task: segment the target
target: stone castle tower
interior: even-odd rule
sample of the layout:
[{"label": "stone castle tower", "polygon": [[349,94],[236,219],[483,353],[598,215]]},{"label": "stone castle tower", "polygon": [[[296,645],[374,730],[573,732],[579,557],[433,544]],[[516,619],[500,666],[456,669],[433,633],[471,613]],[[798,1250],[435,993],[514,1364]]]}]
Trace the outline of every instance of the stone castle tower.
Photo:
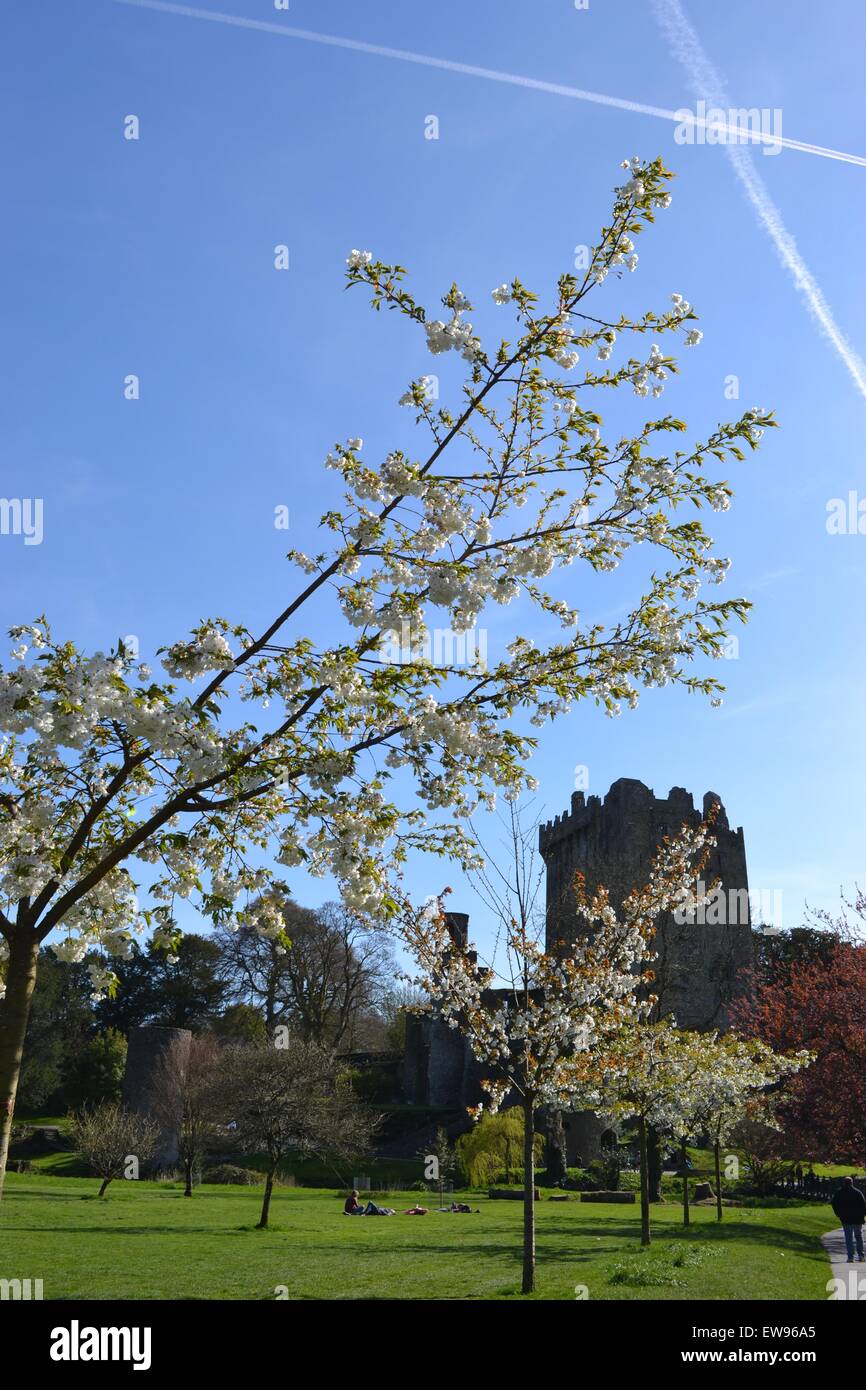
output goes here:
[{"label": "stone castle tower", "polygon": [[590,893],[601,884],[608,889],[612,905],[618,910],[629,891],[646,883],[657,847],[664,836],[676,834],[684,823],[696,826],[716,802],[720,805],[713,835],[717,842],[701,875],[706,885],[720,878],[725,907],[721,923],[711,921],[679,924],[668,914],[659,922],[656,939],[656,988],[661,1016],[673,1015],[681,1027],[692,1029],[724,1028],[728,1020],[728,1007],[738,988],[737,978],[753,963],[745,847],[742,827],[732,831],[719,797],[708,791],[701,811],[696,810],[691,793],[675,786],[663,800],[638,780],[624,778],[614,782],[604,799],[573,793],[570,810],[539,829],[539,849],[547,869],[546,930],[549,951],[557,940],[574,940],[573,880],[577,870],[583,873]]},{"label": "stone castle tower", "polygon": [[[659,996],[658,1016],[673,1016],[682,1028],[725,1030],[730,1002],[740,992],[742,973],[752,965],[753,955],[743,828],[732,831],[718,795],[706,793],[701,811],[696,810],[691,793],[675,786],[663,800],[640,781],[623,778],[614,782],[604,799],[574,792],[570,810],[539,829],[539,850],[547,868],[546,947],[552,951],[558,941],[573,941],[577,926],[572,899],[575,872],[583,872],[590,895],[600,885],[607,887],[612,906],[617,910],[631,889],[645,884],[661,838],[676,834],[685,822],[695,827],[717,802],[719,807],[714,830],[716,844],[700,877],[707,886],[718,878],[725,899],[721,922],[706,921],[680,924],[669,913],[657,924],[654,992]],[[612,1136],[592,1112],[563,1115],[565,1146],[569,1166],[591,1161]]]}]

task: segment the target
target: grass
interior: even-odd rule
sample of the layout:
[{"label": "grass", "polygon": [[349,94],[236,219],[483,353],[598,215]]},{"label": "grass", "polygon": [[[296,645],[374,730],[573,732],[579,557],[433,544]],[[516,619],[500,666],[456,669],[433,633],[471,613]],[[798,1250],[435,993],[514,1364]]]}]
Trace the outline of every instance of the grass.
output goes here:
[{"label": "grass", "polygon": [[37,1113],[15,1112],[15,1125],[25,1125],[54,1127],[64,1130],[70,1125],[69,1115],[46,1115]]},{"label": "grass", "polygon": [[[43,1278],[46,1299],[274,1299],[281,1285],[292,1299],[505,1299],[519,1296],[522,1204],[471,1196],[472,1214],[359,1219],[344,1217],[336,1192],[286,1187],[274,1193],[269,1231],[257,1231],[260,1189],[204,1186],[187,1200],[177,1185],[116,1181],[103,1201],[96,1200],[97,1180],[41,1175],[9,1175],[0,1211],[0,1278]],[[542,1202],[538,1205],[538,1298],[574,1300],[577,1286],[585,1286],[590,1299],[825,1299],[830,1268],[818,1239],[836,1221],[825,1204],[788,1210],[728,1209],[720,1225],[712,1208],[692,1208],[693,1224],[685,1231],[674,1203],[653,1207],[654,1243],[647,1252],[638,1247],[638,1207]],[[416,1202],[417,1193],[387,1199],[399,1210]]]}]

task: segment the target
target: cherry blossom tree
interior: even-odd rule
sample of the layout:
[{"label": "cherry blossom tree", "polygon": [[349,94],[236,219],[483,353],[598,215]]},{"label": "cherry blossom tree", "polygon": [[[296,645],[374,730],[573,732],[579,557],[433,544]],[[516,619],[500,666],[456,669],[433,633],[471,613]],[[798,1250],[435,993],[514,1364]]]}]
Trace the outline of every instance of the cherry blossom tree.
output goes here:
[{"label": "cherry blossom tree", "polygon": [[[623,1051],[619,1038],[624,1027],[644,1017],[653,1004],[653,995],[639,996],[640,987],[651,983],[652,938],[659,915],[671,909],[703,864],[710,841],[709,828],[703,823],[661,843],[646,886],[631,891],[617,915],[602,887],[590,900],[578,875],[575,898],[580,930],[574,943],[547,953],[534,935],[519,859],[504,902],[513,905],[514,916],[499,920],[506,942],[507,964],[497,971],[479,961],[477,951],[463,946],[452,930],[440,899],[432,901],[406,928],[406,938],[421,972],[414,981],[427,997],[421,1008],[465,1035],[475,1058],[489,1070],[481,1084],[489,1099],[470,1111],[476,1118],[486,1110],[494,1113],[513,1096],[524,1111],[524,1217],[522,1293],[531,1293],[535,1288],[534,1120],[541,1107],[581,1109],[597,1106],[611,1068],[619,1065]],[[497,974],[508,981],[503,988],[493,988]]]},{"label": "cherry blossom tree", "polygon": [[[444,297],[445,319],[430,316],[405,287],[405,270],[354,250],[348,259],[348,283],[417,326],[432,354],[457,353],[465,377],[451,404],[434,402],[420,378],[402,394],[421,439],[370,461],[359,438],[335,444],[325,463],[342,477],[346,503],[323,516],[324,547],[312,556],[289,552],[302,577],[282,611],[256,633],[221,616],[202,619],[189,637],[163,648],[160,680],[121,642],[112,652],[87,654],[53,633],[44,618],[13,628],[13,664],[0,672],[0,937],[4,946],[6,998],[0,1016],[0,1183],[3,1177],[38,949],[50,936],[62,958],[76,960],[97,946],[106,960],[92,969],[95,994],[114,987],[110,958],[127,952],[132,932],[149,929],[169,951],[177,941],[176,898],[192,898],[216,924],[243,912],[259,932],[284,944],[282,918],[268,894],[267,860],[335,876],[347,908],[384,923],[401,909],[400,868],[410,850],[427,850],[468,862],[471,852],[460,824],[474,808],[533,785],[525,768],[538,728],[586,698],[613,714],[637,703],[641,687],[677,684],[719,700],[720,683],[690,663],[723,655],[729,625],[747,614],[744,600],[704,598],[701,585],[724,580],[729,561],[716,555],[697,512],[727,509],[732,491],[719,466],[755,447],[771,416],[757,407],[690,446],[665,452],[665,438],[687,428],[675,415],[656,414],[631,437],[610,438],[589,399],[592,388],[658,397],[678,363],[655,339],[696,345],[695,311],[678,292],[666,308],[633,319],[603,307],[613,281],[638,263],[633,241],[668,203],[670,174],[660,161],[631,160],[585,273],[561,275],[547,308],[517,279],[493,291],[493,301],[513,316],[510,337],[487,349],[467,318],[471,302],[454,284]],[[604,575],[640,544],[649,552],[645,593],[612,625],[585,619],[548,576],[576,563]],[[440,610],[457,634],[469,630],[487,608],[520,600],[512,643],[489,665],[429,657],[430,619]],[[387,658],[392,633],[409,634],[400,661]],[[148,909],[137,902],[142,873],[147,877]],[[537,646],[518,631],[524,624],[545,639]],[[650,334],[649,350],[622,350]],[[340,632],[330,645],[316,634]]]},{"label": "cherry blossom tree", "polygon": [[776,1111],[783,1094],[779,1090],[780,1084],[793,1078],[814,1061],[814,1054],[805,1049],[789,1053],[777,1053],[766,1043],[756,1038],[742,1038],[732,1033],[713,1040],[714,1065],[707,1069],[700,1086],[702,1093],[695,1114],[701,1128],[709,1133],[713,1143],[716,1187],[717,1219],[723,1220],[721,1189],[721,1146],[735,1135],[739,1126],[760,1116],[761,1123],[771,1128],[779,1128]]},{"label": "cherry blossom tree", "polygon": [[[768,1105],[767,1092],[808,1063],[808,1052],[780,1056],[759,1041],[679,1029],[671,1017],[652,1022],[639,1019],[621,1031],[610,1056],[600,1092],[599,1107],[614,1119],[637,1121],[640,1144],[641,1244],[651,1243],[648,1137],[649,1128],[678,1142],[685,1157],[685,1142],[689,1135],[709,1131],[714,1145],[718,1220],[722,1219],[720,1146],[758,1098]],[[684,1179],[684,1223],[688,1222],[687,1175]]]},{"label": "cherry blossom tree", "polygon": [[599,1094],[599,1109],[613,1120],[637,1122],[640,1156],[641,1244],[647,1245],[651,1242],[648,1133],[651,1126],[658,1134],[680,1138],[691,1131],[703,1103],[705,1079],[716,1065],[715,1036],[680,1030],[669,1017],[655,1022],[640,1020],[621,1030],[611,1051]]}]

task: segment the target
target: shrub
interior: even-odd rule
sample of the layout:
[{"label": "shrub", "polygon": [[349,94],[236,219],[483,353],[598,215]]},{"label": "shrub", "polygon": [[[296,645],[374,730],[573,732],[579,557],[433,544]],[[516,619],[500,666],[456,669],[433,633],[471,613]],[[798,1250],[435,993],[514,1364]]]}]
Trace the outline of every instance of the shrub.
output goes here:
[{"label": "shrub", "polygon": [[[73,1117],[72,1137],[75,1150],[86,1164],[102,1179],[98,1197],[103,1197],[110,1183],[119,1178],[138,1175],[138,1164],[144,1165],[154,1155],[159,1137],[158,1126],[148,1117],[125,1109],[115,1102],[105,1102],[91,1109],[85,1107]],[[130,1172],[130,1164],[135,1166],[134,1174]]]},{"label": "shrub", "polygon": [[128,1043],[122,1034],[112,1027],[88,1040],[72,1072],[66,1089],[68,1102],[77,1108],[83,1105],[93,1106],[108,1102],[120,1103]]},{"label": "shrub", "polygon": [[612,1285],[625,1285],[633,1287],[680,1287],[683,1281],[678,1278],[672,1267],[660,1262],[652,1265],[639,1263],[639,1257],[634,1257],[630,1260],[621,1262],[613,1266],[608,1282]]},{"label": "shrub", "polygon": [[228,1163],[224,1163],[206,1169],[202,1176],[202,1183],[207,1184],[219,1184],[258,1185],[264,1181],[264,1174],[252,1169],[248,1169]]},{"label": "shrub", "polygon": [[621,1173],[621,1161],[615,1150],[607,1150],[598,1158],[594,1160],[588,1165],[587,1172],[594,1183],[597,1190],[610,1191],[619,1190]]}]

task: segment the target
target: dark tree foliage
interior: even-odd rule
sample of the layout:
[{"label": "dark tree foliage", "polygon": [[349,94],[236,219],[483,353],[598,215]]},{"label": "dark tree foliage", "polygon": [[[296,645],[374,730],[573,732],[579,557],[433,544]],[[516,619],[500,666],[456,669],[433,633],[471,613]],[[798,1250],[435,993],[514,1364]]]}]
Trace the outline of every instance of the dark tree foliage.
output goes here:
[{"label": "dark tree foliage", "polygon": [[70,1081],[95,1029],[90,980],[85,963],[71,964],[58,960],[47,946],[40,951],[39,967],[28,1024],[17,1104],[21,1113],[65,1111],[69,1102],[67,1093]]},{"label": "dark tree foliage", "polygon": [[221,1015],[229,993],[227,982],[219,974],[221,956],[220,945],[213,939],[190,933],[181,939],[174,962],[162,950],[134,945],[129,959],[115,963],[119,984],[115,998],[106,998],[97,1005],[96,1012],[100,1027],[113,1027],[127,1036],[132,1027],[153,1024],[202,1031]]},{"label": "dark tree foliage", "polygon": [[828,965],[833,956],[837,942],[833,933],[824,928],[803,926],[775,934],[758,931],[753,932],[755,971],[760,982],[770,985],[779,983],[788,977],[793,965],[808,965],[818,962]]}]

